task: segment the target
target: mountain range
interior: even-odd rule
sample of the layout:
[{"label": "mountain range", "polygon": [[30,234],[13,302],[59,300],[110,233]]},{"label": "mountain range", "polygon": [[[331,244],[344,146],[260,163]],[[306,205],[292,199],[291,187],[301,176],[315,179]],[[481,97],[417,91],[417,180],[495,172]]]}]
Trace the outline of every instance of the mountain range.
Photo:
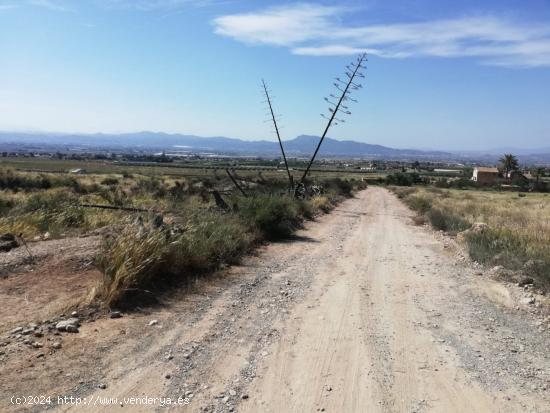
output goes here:
[{"label": "mountain range", "polygon": [[[114,134],[71,134],[28,132],[0,132],[0,148],[24,147],[31,151],[32,146],[65,148],[74,151],[92,151],[100,149],[125,150],[145,152],[164,151],[168,153],[203,153],[248,156],[279,156],[280,150],[278,142],[261,140],[252,141],[223,137],[203,137],[192,135],[145,132]],[[529,151],[511,148],[506,148],[484,151],[440,151],[409,149],[400,149],[348,140],[338,140],[326,137],[319,153],[320,157],[413,160],[467,160],[478,159],[490,162],[497,159],[502,153],[509,152],[518,154],[521,162],[533,161],[550,163],[550,148]],[[317,136],[302,135],[283,142],[286,153],[291,157],[307,157],[312,154],[319,140]]]}]

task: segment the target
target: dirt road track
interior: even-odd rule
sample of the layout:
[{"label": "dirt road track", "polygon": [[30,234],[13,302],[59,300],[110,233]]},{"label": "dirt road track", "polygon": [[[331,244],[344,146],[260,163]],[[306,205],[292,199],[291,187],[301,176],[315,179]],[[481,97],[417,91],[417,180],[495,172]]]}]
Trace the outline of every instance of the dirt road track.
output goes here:
[{"label": "dirt road track", "polygon": [[[347,202],[336,215],[358,215],[332,264],[326,268],[319,268],[308,297],[294,309],[289,321],[281,325],[281,339],[273,346],[273,355],[260,371],[261,378],[254,381],[250,390],[254,400],[242,406],[242,411],[314,411],[321,409],[332,412],[412,412],[416,411],[469,412],[548,410],[549,406],[535,394],[524,399],[517,382],[495,383],[493,378],[477,381],[475,377],[484,375],[485,364],[495,362],[487,359],[493,335],[488,335],[484,325],[464,324],[469,311],[477,310],[462,294],[468,279],[462,267],[457,268],[441,242],[436,241],[431,233],[410,225],[409,211],[384,189],[373,188],[356,200]],[[508,369],[518,362],[506,359],[516,357],[503,345],[507,354],[501,367]],[[473,370],[466,369],[464,357],[471,357],[477,351]],[[548,358],[541,352],[542,362],[548,375]],[[465,308],[449,308],[452,302]],[[480,302],[496,310],[491,303]]]},{"label": "dirt road track", "polygon": [[[82,333],[64,345],[64,350],[44,360],[44,367],[64,365],[73,377],[67,382],[64,369],[55,384],[38,376],[25,380],[29,388],[17,383],[11,390],[36,390],[94,398],[119,398],[134,396],[189,397],[190,403],[170,410],[200,412],[486,412],[550,412],[549,330],[537,331],[536,319],[524,311],[518,311],[507,290],[498,283],[475,274],[474,268],[456,258],[460,250],[426,228],[412,226],[412,213],[384,188],[369,188],[301,231],[295,242],[273,244],[194,293],[174,298],[163,308],[146,315],[133,315],[115,320],[102,320],[82,326]],[[111,411],[147,412],[156,410],[151,406],[126,405],[120,406],[60,406],[62,411]],[[81,368],[77,360],[97,359],[95,367]],[[158,326],[148,326],[150,319],[158,319]],[[98,383],[107,383],[107,389],[98,389]]]}]

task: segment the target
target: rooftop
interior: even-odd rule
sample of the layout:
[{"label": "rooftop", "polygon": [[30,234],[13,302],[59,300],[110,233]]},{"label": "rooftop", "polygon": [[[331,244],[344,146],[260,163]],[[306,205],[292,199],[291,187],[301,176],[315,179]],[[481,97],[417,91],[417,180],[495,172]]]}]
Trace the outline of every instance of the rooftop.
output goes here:
[{"label": "rooftop", "polygon": [[474,169],[478,171],[478,172],[491,173],[499,173],[499,171],[497,168],[493,167],[475,167]]}]

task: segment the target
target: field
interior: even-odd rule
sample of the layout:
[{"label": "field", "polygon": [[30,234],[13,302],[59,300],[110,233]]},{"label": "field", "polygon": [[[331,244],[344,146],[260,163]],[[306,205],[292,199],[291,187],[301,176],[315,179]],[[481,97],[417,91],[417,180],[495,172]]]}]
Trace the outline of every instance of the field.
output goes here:
[{"label": "field", "polygon": [[[405,203],[419,214],[415,219],[418,224],[428,221],[434,228],[458,235],[466,242],[470,256],[476,261],[489,265],[500,265],[512,271],[534,278],[541,289],[548,290],[550,286],[550,194],[500,192],[473,190],[455,190],[418,187],[411,188],[394,188],[394,190]],[[477,223],[485,223],[486,227]]]},{"label": "field", "polygon": [[[0,233],[15,234],[33,250],[32,242],[99,234],[104,241],[94,265],[102,272],[102,280],[92,293],[92,299],[109,306],[122,306],[129,302],[143,301],[143,292],[215,270],[221,266],[238,262],[241,257],[265,240],[289,238],[303,221],[329,211],[341,200],[352,195],[353,190],[365,187],[365,183],[356,175],[340,177],[325,171],[312,173],[311,182],[317,186],[317,192],[306,199],[298,199],[289,194],[285,171],[250,167],[238,169],[234,173],[237,182],[244,192],[238,190],[224,169],[209,167],[181,167],[137,165],[120,166],[112,163],[38,160],[34,163],[26,159],[23,164],[12,163],[0,169]],[[63,172],[73,168],[86,169],[84,175]],[[214,193],[220,194],[221,200],[216,200]],[[121,209],[104,209],[101,205]]]}]

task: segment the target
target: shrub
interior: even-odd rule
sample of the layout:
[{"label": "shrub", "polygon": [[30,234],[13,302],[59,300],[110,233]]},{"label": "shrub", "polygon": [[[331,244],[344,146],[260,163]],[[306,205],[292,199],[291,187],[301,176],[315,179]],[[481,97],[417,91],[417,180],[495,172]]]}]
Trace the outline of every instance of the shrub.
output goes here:
[{"label": "shrub", "polygon": [[550,289],[550,251],[547,246],[537,245],[519,234],[507,228],[491,228],[486,231],[479,233],[471,233],[467,234],[466,238],[469,254],[472,259],[482,263],[494,265],[501,265],[514,270],[523,270],[527,264],[529,275],[536,279],[539,286],[545,289]]},{"label": "shrub", "polygon": [[482,232],[472,232],[467,234],[466,239],[468,246],[470,256],[475,260],[482,263],[494,263],[512,265],[517,268],[521,253],[524,250],[521,244],[521,240],[512,233],[512,231],[505,229],[489,229]]},{"label": "shrub", "polygon": [[432,201],[425,196],[417,195],[411,195],[406,197],[405,201],[408,206],[412,209],[420,214],[424,214],[429,211],[432,205]]},{"label": "shrub", "polygon": [[8,198],[0,197],[0,215],[3,215],[15,206],[15,202],[12,200]]},{"label": "shrub", "polygon": [[177,273],[177,267],[198,271],[204,271],[214,269],[221,263],[236,263],[239,259],[250,247],[257,237],[254,232],[250,232],[237,216],[227,214],[223,215],[211,212],[202,214],[196,217],[183,234],[175,240],[168,262],[175,263],[176,267],[171,269],[169,273]]},{"label": "shrub", "polygon": [[276,239],[290,236],[300,223],[298,203],[292,198],[288,196],[275,196],[267,194],[259,194],[254,196],[246,198],[238,198],[237,203],[239,215],[249,227],[258,229],[266,239]]},{"label": "shrub", "polygon": [[323,181],[323,186],[326,192],[331,192],[337,195],[341,195],[349,198],[352,194],[353,187],[351,183],[347,180],[343,180],[337,177],[337,178],[328,179]]},{"label": "shrub", "polygon": [[449,187],[454,188],[462,189],[467,188],[474,188],[478,186],[478,184],[470,179],[466,178],[458,178],[460,179],[451,180],[449,183]]},{"label": "shrub", "polygon": [[76,196],[70,192],[63,190],[56,189],[51,191],[37,193],[32,195],[27,199],[26,204],[23,208],[25,212],[41,211],[48,212],[60,211],[70,204],[74,204],[79,200]]},{"label": "shrub", "polygon": [[447,211],[440,209],[436,208],[432,208],[426,213],[427,217],[434,228],[448,232],[455,233],[466,230],[470,227],[470,223],[464,219],[459,216]]},{"label": "shrub", "polygon": [[298,207],[299,211],[299,215],[303,216],[306,219],[313,219],[318,212],[319,210],[315,208],[313,202],[311,202],[307,200],[298,199],[296,200]]},{"label": "shrub", "polygon": [[169,189],[169,193],[173,200],[181,201],[185,197],[187,193],[187,189],[188,189],[185,183],[186,182],[181,182],[177,181],[173,184],[175,185]]},{"label": "shrub", "polygon": [[406,198],[410,195],[415,193],[417,189],[413,188],[402,188],[393,187],[392,189],[399,199],[403,199],[406,203]]},{"label": "shrub", "polygon": [[56,224],[62,227],[72,228],[76,228],[83,227],[86,222],[86,217],[83,208],[75,205],[71,205],[66,208],[59,214],[55,215],[54,219]]},{"label": "shrub", "polygon": [[446,178],[438,178],[434,183],[434,185],[438,188],[449,188],[450,186],[450,184]]},{"label": "shrub", "polygon": [[120,181],[116,178],[112,177],[105,177],[101,182],[102,185],[110,186],[117,185],[119,182]]},{"label": "shrub", "polygon": [[419,176],[421,175],[415,172],[411,173],[396,172],[398,173],[389,174],[386,178],[386,183],[391,185],[404,186],[411,186],[414,184],[423,184],[427,182]]},{"label": "shrub", "polygon": [[19,190],[48,189],[52,187],[52,183],[49,177],[42,175],[25,174],[17,173],[9,169],[2,169],[0,172],[0,189],[10,189],[15,191]]}]

